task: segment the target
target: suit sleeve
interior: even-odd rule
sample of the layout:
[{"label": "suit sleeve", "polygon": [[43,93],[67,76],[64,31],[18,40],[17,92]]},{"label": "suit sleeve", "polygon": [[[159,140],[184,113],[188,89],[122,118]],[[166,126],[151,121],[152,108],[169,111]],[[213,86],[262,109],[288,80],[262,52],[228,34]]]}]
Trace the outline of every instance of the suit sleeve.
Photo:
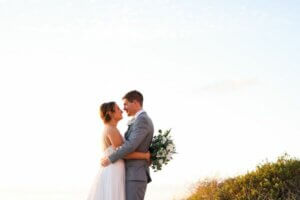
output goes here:
[{"label": "suit sleeve", "polygon": [[146,119],[144,118],[139,118],[133,126],[133,129],[129,138],[129,139],[125,141],[123,145],[115,152],[109,156],[109,160],[113,163],[120,159],[124,158],[127,154],[134,152],[137,148],[142,142],[146,137],[148,133],[148,124]]}]

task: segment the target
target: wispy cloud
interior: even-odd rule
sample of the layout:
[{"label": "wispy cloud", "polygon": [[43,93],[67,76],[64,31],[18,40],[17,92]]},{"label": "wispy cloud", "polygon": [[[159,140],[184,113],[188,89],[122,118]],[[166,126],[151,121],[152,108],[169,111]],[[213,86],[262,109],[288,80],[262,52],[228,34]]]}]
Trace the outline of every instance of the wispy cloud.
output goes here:
[{"label": "wispy cloud", "polygon": [[253,78],[254,79],[249,79],[231,80],[225,80],[213,83],[200,88],[200,91],[207,91],[220,92],[233,91],[242,89],[251,86],[256,85],[260,82],[257,79]]}]

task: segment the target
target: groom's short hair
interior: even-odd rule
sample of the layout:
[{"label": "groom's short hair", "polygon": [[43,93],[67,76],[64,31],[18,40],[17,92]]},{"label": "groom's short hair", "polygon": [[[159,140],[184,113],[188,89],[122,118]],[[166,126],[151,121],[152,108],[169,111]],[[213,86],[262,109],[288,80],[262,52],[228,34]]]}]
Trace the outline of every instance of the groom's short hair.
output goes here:
[{"label": "groom's short hair", "polygon": [[123,98],[123,99],[127,99],[129,102],[133,102],[135,100],[139,102],[142,107],[143,105],[143,96],[139,91],[135,90],[128,92]]}]

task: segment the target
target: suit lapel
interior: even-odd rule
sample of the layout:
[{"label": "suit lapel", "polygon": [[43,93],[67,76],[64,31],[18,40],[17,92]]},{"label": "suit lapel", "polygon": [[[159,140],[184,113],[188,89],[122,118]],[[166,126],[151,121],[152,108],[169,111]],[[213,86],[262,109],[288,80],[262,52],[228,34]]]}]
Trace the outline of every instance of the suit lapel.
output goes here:
[{"label": "suit lapel", "polygon": [[140,116],[146,114],[146,112],[144,112],[140,114],[130,126],[129,124],[127,131],[125,133],[125,138],[127,141],[131,133],[131,128],[137,121]]},{"label": "suit lapel", "polygon": [[127,131],[125,133],[125,139],[128,140],[130,133],[130,129],[132,125],[133,124],[129,125]]}]

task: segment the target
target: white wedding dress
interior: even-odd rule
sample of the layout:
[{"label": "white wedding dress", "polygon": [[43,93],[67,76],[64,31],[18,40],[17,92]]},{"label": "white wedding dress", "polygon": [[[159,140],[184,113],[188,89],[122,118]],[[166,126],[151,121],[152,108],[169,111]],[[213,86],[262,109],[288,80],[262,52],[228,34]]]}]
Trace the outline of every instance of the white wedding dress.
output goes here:
[{"label": "white wedding dress", "polygon": [[[89,194],[87,200],[125,200],[125,169],[124,160],[120,159],[114,163],[109,165],[106,167],[102,167],[100,168],[92,186]],[[104,155],[108,156],[115,151],[113,147],[109,146],[104,151]]]}]

